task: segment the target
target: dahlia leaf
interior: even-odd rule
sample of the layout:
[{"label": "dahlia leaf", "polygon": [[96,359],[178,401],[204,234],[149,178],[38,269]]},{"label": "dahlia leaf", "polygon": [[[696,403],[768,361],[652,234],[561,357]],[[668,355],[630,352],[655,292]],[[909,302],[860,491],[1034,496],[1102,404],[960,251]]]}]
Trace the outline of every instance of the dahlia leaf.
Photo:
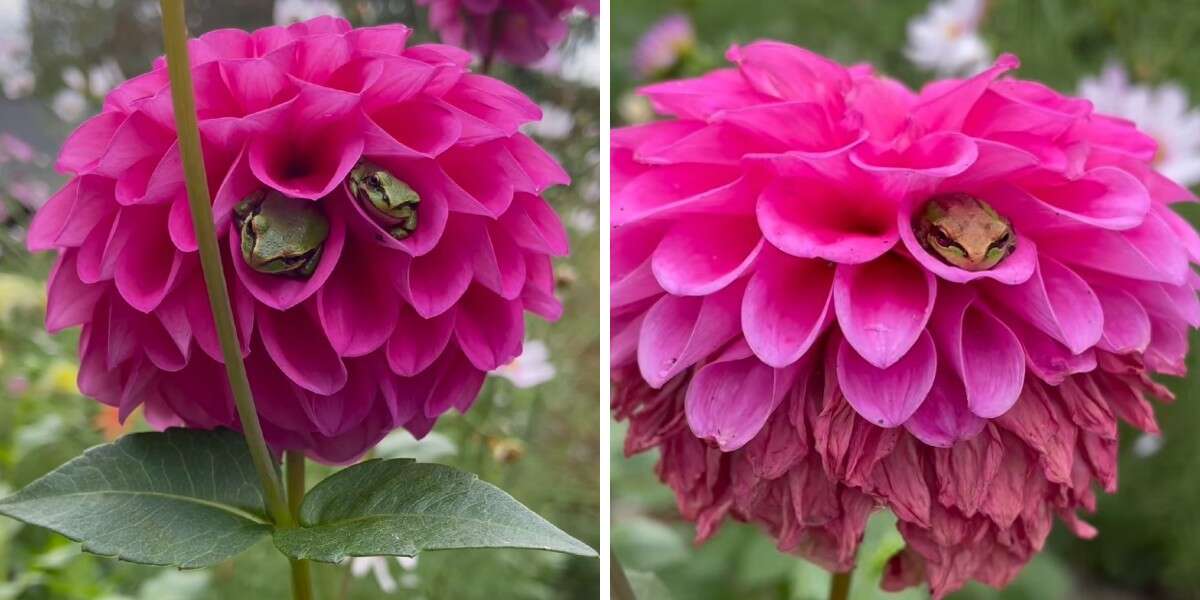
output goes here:
[{"label": "dahlia leaf", "polygon": [[322,481],[306,494],[301,510],[299,528],[275,531],[275,545],[288,557],[334,563],[351,556],[414,556],[424,550],[476,548],[517,548],[547,550],[584,556],[598,556],[595,551],[537,515],[500,489],[479,479],[476,475],[438,464],[418,463],[405,459],[384,460],[374,459],[348,468]]},{"label": "dahlia leaf", "polygon": [[48,529],[82,543],[84,551],[136,563],[193,568],[211,566],[238,554],[271,532],[258,481],[244,438],[229,430],[170,429],[164,432],[133,433],[109,444],[93,447],[9,497],[0,500],[0,514]]}]

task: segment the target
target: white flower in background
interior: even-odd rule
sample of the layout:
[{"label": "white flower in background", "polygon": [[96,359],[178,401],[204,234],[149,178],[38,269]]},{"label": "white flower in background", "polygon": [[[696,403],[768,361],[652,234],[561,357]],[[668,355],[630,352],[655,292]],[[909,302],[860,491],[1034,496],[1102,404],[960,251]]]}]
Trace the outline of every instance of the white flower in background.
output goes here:
[{"label": "white flower in background", "polygon": [[88,110],[88,100],[83,94],[76,90],[68,88],[60,91],[55,95],[51,102],[51,107],[54,113],[62,120],[69,123],[74,123],[80,121]]},{"label": "white flower in background", "polygon": [[986,68],[991,63],[992,54],[987,44],[979,34],[978,27],[986,9],[986,0],[938,0],[930,5],[925,13],[910,20],[907,27],[908,39],[905,54],[912,62],[923,69],[935,71],[939,76],[972,75]]},{"label": "white flower in background", "polygon": [[1156,454],[1161,450],[1163,443],[1163,439],[1161,435],[1142,434],[1138,437],[1133,446],[1132,450],[1134,455],[1140,458],[1147,458]]},{"label": "white flower in background", "polygon": [[359,557],[351,559],[351,572],[354,577],[363,577],[369,573],[373,575],[380,590],[386,593],[391,593],[402,587],[410,589],[417,587],[419,581],[415,572],[417,564],[417,557],[397,557],[397,561],[401,567],[402,573],[399,583],[392,575],[387,557],[377,556],[375,557]]},{"label": "white flower in background", "polygon": [[124,75],[115,59],[107,57],[100,64],[90,67],[87,74],[87,90],[93,97],[102,98],[110,91],[125,79]]},{"label": "white flower in background", "polygon": [[70,66],[63,69],[61,77],[67,88],[59,91],[51,101],[51,108],[59,118],[68,123],[79,122],[89,111],[89,98],[101,99],[126,78],[114,58],[106,57],[97,64],[89,67],[86,72],[75,66]]},{"label": "white flower in background", "polygon": [[27,32],[28,16],[26,0],[0,0],[0,89],[6,98],[15,99],[32,93],[36,80],[30,67],[31,51],[31,39]]},{"label": "white flower in background", "polygon": [[549,354],[546,345],[540,340],[525,341],[522,354],[509,363],[489,373],[508,380],[515,386],[522,389],[534,387],[553,379],[556,373],[554,366],[549,361]]},{"label": "white flower in background", "polygon": [[583,234],[588,234],[595,230],[597,222],[597,217],[595,212],[589,209],[578,209],[571,212],[568,216],[567,221],[569,226],[576,231]]},{"label": "white flower in background", "polygon": [[1191,108],[1186,91],[1179,84],[1169,83],[1156,87],[1132,84],[1126,72],[1119,64],[1109,63],[1099,76],[1084,78],[1079,85],[1079,94],[1094,103],[1096,111],[1130,120],[1159,143],[1159,150],[1155,160],[1156,169],[1173,180],[1187,186],[1200,184],[1200,110]]},{"label": "white flower in background", "polygon": [[274,22],[279,25],[287,25],[324,15],[330,15],[339,17],[343,16],[340,6],[334,0],[277,0],[274,9]]},{"label": "white flower in background", "polygon": [[574,119],[569,111],[555,105],[547,103],[539,104],[543,114],[542,120],[525,124],[522,128],[526,134],[549,140],[565,139],[571,132],[574,126]]}]

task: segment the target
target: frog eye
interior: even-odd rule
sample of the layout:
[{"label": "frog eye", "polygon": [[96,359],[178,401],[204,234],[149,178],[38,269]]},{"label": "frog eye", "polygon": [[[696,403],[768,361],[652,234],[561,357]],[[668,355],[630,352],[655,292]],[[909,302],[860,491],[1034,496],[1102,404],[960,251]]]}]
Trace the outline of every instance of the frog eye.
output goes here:
[{"label": "frog eye", "polygon": [[1008,246],[1012,240],[1012,231],[1007,231],[1000,237],[994,241],[989,246],[989,250],[996,249],[1002,249]]},{"label": "frog eye", "polygon": [[943,247],[950,247],[956,245],[954,241],[941,229],[934,229],[933,233],[934,241],[939,245]]}]

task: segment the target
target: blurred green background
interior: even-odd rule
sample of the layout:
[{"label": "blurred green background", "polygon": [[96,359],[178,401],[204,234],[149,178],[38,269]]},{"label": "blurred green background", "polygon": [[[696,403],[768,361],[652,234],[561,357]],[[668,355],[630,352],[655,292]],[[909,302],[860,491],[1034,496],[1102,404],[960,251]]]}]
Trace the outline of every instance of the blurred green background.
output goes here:
[{"label": "blurred green background", "polygon": [[[49,167],[61,141],[79,121],[97,112],[106,89],[145,70],[161,50],[157,0],[0,0],[0,496],[24,485],[87,448],[127,431],[101,405],[78,395],[75,386],[77,329],[52,337],[42,330],[45,279],[53,256],[29,256],[22,243],[32,210],[63,182]],[[599,547],[598,274],[598,80],[586,68],[594,63],[594,21],[576,20],[568,46],[544,68],[520,71],[498,65],[494,74],[520,87],[546,110],[547,120],[529,131],[571,171],[575,184],[547,194],[572,234],[572,255],[556,264],[566,316],[552,325],[531,318],[527,339],[544,341],[555,376],[540,385],[520,389],[504,378],[491,377],[470,415],[448,414],[420,444],[404,433],[392,435],[376,452],[385,456],[416,456],[477,472],[583,542]],[[84,554],[65,538],[0,517],[0,600],[204,600],[290,597],[287,562],[266,542],[234,561],[209,569],[185,572],[139,566]],[[406,569],[393,559],[361,564],[357,577],[349,565],[317,567],[317,583],[322,600],[381,598],[511,600],[595,599],[598,595],[599,561],[547,553],[507,550],[426,553]],[[220,27],[254,28],[334,11],[360,24],[400,21],[417,28],[416,41],[433,41],[423,14],[411,1],[187,0],[192,34]],[[312,464],[310,484],[330,471]],[[370,568],[388,570],[380,580]],[[146,428],[134,417],[132,429]]]},{"label": "blurred green background", "polygon": [[[998,593],[976,584],[950,597],[955,600],[1012,599],[1047,600],[1188,600],[1200,597],[1200,435],[1200,369],[1194,352],[1188,381],[1168,381],[1179,401],[1157,409],[1164,434],[1160,448],[1131,429],[1123,432],[1119,494],[1100,498],[1098,513],[1087,518],[1101,530],[1092,542],[1076,540],[1057,526],[1049,546],[1008,590]],[[723,64],[723,53],[730,43],[772,38],[804,46],[846,63],[871,62],[881,71],[917,88],[932,77],[904,56],[908,22],[928,10],[928,0],[790,0],[786,2],[709,0],[611,0],[613,123],[625,123],[644,114],[630,94],[640,82],[631,67],[633,47],[644,33],[665,15],[682,11],[692,19],[699,43],[694,55],[676,74],[692,75]],[[1015,52],[1022,60],[1019,77],[1040,80],[1066,93],[1074,93],[1082,78],[1097,75],[1110,60],[1122,63],[1135,83],[1154,85],[1173,83],[1185,89],[1195,105],[1200,99],[1200,60],[1194,43],[1200,38],[1200,2],[1163,0],[992,0],[979,31],[994,53]],[[655,596],[689,600],[822,599],[827,592],[827,575],[797,558],[778,554],[770,540],[750,527],[731,523],[701,549],[691,546],[692,527],[679,519],[670,491],[655,479],[653,453],[625,459],[620,451],[624,425],[616,424],[613,443],[613,545],[634,580]],[[928,598],[922,589],[894,596],[876,588],[883,560],[902,543],[888,515],[878,515],[872,524],[861,552],[852,598]],[[1195,223],[1200,223],[1196,205],[1180,208]]]}]

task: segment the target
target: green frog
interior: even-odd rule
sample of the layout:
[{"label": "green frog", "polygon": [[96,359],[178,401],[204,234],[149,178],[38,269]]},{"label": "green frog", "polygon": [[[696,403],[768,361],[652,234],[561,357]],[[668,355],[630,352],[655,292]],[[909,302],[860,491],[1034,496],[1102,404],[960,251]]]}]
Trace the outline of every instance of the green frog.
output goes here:
[{"label": "green frog", "polygon": [[1016,234],[1010,222],[982,200],[966,193],[952,193],[935,197],[927,202],[918,215],[913,226],[916,237],[927,251],[949,265],[972,272],[988,270],[995,267],[1016,249]]},{"label": "green frog", "polygon": [[241,236],[242,255],[247,264],[258,272],[305,279],[312,275],[320,261],[323,251],[323,245],[329,234],[329,224],[316,201],[290,198],[274,190],[259,190],[245,199],[234,208]]},{"label": "green frog", "polygon": [[403,240],[410,236],[416,229],[418,222],[417,210],[420,202],[420,196],[414,189],[385,169],[367,161],[362,161],[350,173],[348,183],[350,192],[379,225],[383,227],[394,239]]}]

